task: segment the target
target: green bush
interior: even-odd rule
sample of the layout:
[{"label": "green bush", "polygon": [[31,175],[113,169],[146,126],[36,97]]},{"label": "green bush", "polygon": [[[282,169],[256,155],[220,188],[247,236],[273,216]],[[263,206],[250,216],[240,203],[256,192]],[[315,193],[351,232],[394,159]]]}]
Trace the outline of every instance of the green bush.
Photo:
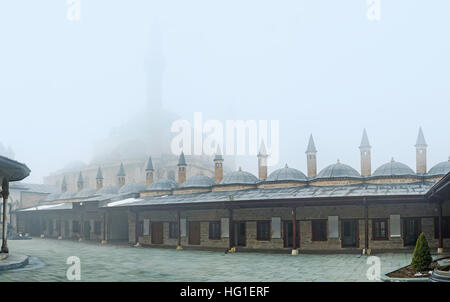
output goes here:
[{"label": "green bush", "polygon": [[427,240],[424,233],[422,232],[418,238],[416,244],[414,251],[412,262],[411,264],[414,269],[418,271],[421,271],[429,269],[432,261],[432,257],[430,251]]}]

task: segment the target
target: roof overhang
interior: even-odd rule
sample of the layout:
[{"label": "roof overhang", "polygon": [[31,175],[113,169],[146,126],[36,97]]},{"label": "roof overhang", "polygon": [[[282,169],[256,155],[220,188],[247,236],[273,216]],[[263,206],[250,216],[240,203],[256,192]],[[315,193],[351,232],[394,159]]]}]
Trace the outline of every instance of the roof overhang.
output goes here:
[{"label": "roof overhang", "polygon": [[0,156],[0,177],[1,179],[5,178],[9,181],[11,182],[23,180],[24,178],[28,177],[31,171],[26,165],[10,159],[3,156]]}]

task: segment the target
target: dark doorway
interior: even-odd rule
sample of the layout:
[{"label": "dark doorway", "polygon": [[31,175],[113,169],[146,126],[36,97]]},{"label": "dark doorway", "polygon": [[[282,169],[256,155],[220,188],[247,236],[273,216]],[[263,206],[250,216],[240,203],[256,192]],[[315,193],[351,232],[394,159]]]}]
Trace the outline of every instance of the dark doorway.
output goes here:
[{"label": "dark doorway", "polygon": [[[292,248],[293,246],[292,238],[293,232],[293,225],[292,221],[284,221],[283,224],[283,243],[285,248]],[[299,233],[300,235],[299,228],[299,224],[300,223],[296,222],[296,248],[299,248],[300,240],[299,241],[300,238]]]},{"label": "dark doorway", "polygon": [[345,247],[357,247],[358,245],[358,221],[356,220],[343,220],[342,223],[342,246]]},{"label": "dark doorway", "polygon": [[409,218],[404,220],[404,245],[407,246],[415,246],[420,233],[420,228],[421,230],[420,224],[420,220],[417,218]]},{"label": "dark doorway", "polygon": [[246,223],[244,222],[235,222],[234,225],[234,238],[235,246],[246,246]]},{"label": "dark doorway", "polygon": [[151,240],[152,244],[163,244],[163,223],[161,222],[152,222],[151,225]]},{"label": "dark doorway", "polygon": [[90,221],[85,221],[84,224],[83,233],[85,241],[86,240],[90,240],[90,234],[91,230]]},{"label": "dark doorway", "polygon": [[191,221],[190,223],[189,221],[189,244],[192,245],[200,245],[200,222],[195,222]]}]

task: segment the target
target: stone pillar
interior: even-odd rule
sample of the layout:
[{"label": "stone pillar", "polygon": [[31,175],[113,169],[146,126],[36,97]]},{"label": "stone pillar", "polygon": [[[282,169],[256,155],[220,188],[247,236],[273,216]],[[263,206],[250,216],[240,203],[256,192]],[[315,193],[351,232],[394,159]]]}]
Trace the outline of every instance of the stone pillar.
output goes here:
[{"label": "stone pillar", "polygon": [[229,249],[231,250],[234,246],[234,232],[233,213],[233,209],[229,208],[228,210],[229,214]]},{"label": "stone pillar", "polygon": [[139,215],[138,211],[136,211],[135,216],[135,244],[137,245],[139,242]]},{"label": "stone pillar", "polygon": [[177,213],[177,248],[175,249],[180,250],[182,250],[183,249],[181,243],[181,215],[179,210]]},{"label": "stone pillar", "polygon": [[442,254],[444,250],[443,247],[443,231],[442,207],[442,202],[439,202],[438,212],[439,212],[438,222],[439,226],[438,225],[439,233],[439,237],[438,254]]},{"label": "stone pillar", "polygon": [[3,178],[2,185],[2,190],[1,194],[3,199],[3,208],[2,213],[3,217],[2,240],[1,252],[4,253],[9,253],[9,251],[7,245],[7,211],[6,213],[7,206],[7,202],[9,195],[9,182],[7,178]]},{"label": "stone pillar", "polygon": [[106,244],[107,242],[107,214],[105,211],[103,214],[103,232],[102,236],[103,235],[102,239],[101,244]]},{"label": "stone pillar", "polygon": [[297,233],[296,226],[296,209],[295,206],[292,210],[292,217],[293,231],[292,236],[293,244],[292,255],[298,255],[298,250],[296,244]]},{"label": "stone pillar", "polygon": [[369,255],[371,254],[371,251],[369,247],[369,230],[368,211],[368,206],[365,200],[364,201],[364,209],[365,227],[365,245],[364,252],[362,253]]}]

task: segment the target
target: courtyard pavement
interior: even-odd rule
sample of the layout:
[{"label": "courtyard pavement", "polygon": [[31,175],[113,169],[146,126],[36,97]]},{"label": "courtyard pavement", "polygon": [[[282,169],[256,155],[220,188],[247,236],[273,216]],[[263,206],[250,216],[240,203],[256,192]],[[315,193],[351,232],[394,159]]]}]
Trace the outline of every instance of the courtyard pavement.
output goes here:
[{"label": "courtyard pavement", "polygon": [[[227,254],[219,252],[147,248],[138,248],[125,246],[103,245],[95,243],[64,241],[35,238],[31,240],[9,241],[10,250],[31,256],[29,266],[16,271],[0,272],[0,281],[67,281],[66,273],[70,265],[66,263],[68,257],[75,256],[80,259],[81,267],[81,281],[171,281],[192,282],[215,281],[219,282],[260,281],[274,282],[279,281],[321,281],[342,282],[369,281],[366,276],[367,271],[374,263],[367,263],[368,257],[354,254],[319,255],[300,254],[296,256],[275,254],[245,253]],[[386,273],[411,263],[411,253],[387,253],[378,255],[380,262],[381,273]]]}]

